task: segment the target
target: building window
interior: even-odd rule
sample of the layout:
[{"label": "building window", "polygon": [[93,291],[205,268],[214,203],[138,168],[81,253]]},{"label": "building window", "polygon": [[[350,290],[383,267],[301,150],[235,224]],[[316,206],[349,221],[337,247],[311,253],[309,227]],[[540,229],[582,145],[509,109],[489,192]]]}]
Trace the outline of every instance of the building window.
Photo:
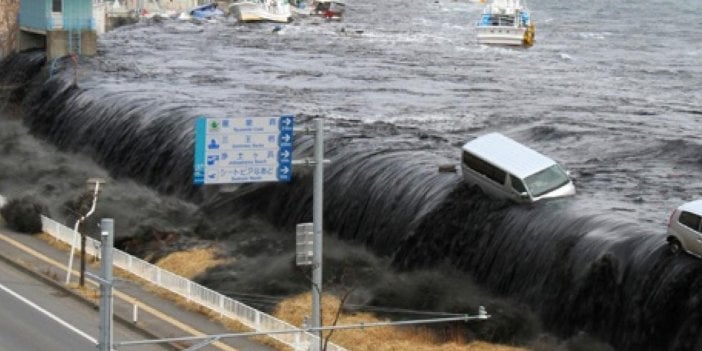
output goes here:
[{"label": "building window", "polygon": [[63,0],[52,0],[52,12],[62,12],[62,4]]}]

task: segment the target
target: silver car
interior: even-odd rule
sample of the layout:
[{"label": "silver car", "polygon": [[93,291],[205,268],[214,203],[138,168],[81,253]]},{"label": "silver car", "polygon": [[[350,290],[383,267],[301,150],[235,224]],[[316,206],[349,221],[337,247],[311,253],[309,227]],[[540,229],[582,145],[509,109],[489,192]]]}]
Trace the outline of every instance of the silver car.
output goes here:
[{"label": "silver car", "polygon": [[697,200],[692,202],[686,203],[674,210],[669,219],[667,234],[667,239],[671,253],[677,253],[684,250],[686,252],[697,257],[702,257],[702,229],[701,225],[702,211],[702,200]]}]

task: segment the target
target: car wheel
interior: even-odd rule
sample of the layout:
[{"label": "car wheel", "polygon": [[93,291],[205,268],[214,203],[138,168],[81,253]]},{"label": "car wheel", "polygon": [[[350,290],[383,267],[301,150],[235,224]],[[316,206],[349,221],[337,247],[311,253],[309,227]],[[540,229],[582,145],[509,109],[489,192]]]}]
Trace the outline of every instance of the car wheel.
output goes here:
[{"label": "car wheel", "polygon": [[670,240],[669,238],[668,244],[669,252],[672,254],[676,254],[680,252],[681,250],[681,245],[679,241],[677,239],[671,238]]}]

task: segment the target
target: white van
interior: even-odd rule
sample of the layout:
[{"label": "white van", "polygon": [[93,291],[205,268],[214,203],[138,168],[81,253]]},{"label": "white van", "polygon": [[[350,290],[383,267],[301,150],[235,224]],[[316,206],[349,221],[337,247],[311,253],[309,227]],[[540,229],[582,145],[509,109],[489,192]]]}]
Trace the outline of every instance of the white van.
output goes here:
[{"label": "white van", "polygon": [[557,162],[499,133],[492,133],[477,138],[463,145],[462,162],[462,170],[465,181],[478,186],[487,193],[499,198],[507,198],[520,203],[532,203],[547,198],[570,196],[575,195],[575,188],[566,171]]}]

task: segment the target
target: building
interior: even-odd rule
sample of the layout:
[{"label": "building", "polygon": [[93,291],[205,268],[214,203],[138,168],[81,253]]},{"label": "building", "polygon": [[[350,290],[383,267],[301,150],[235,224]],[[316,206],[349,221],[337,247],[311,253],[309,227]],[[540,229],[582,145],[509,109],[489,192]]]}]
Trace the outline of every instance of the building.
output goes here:
[{"label": "building", "polygon": [[75,53],[75,54],[91,56],[96,54],[97,37],[96,32],[96,23],[93,13],[93,0],[20,0],[19,29],[19,49],[24,50],[34,48],[45,48],[48,59],[52,59]]},{"label": "building", "polygon": [[8,55],[16,50],[17,24],[17,17],[19,5],[19,0],[0,0],[0,59]]}]

